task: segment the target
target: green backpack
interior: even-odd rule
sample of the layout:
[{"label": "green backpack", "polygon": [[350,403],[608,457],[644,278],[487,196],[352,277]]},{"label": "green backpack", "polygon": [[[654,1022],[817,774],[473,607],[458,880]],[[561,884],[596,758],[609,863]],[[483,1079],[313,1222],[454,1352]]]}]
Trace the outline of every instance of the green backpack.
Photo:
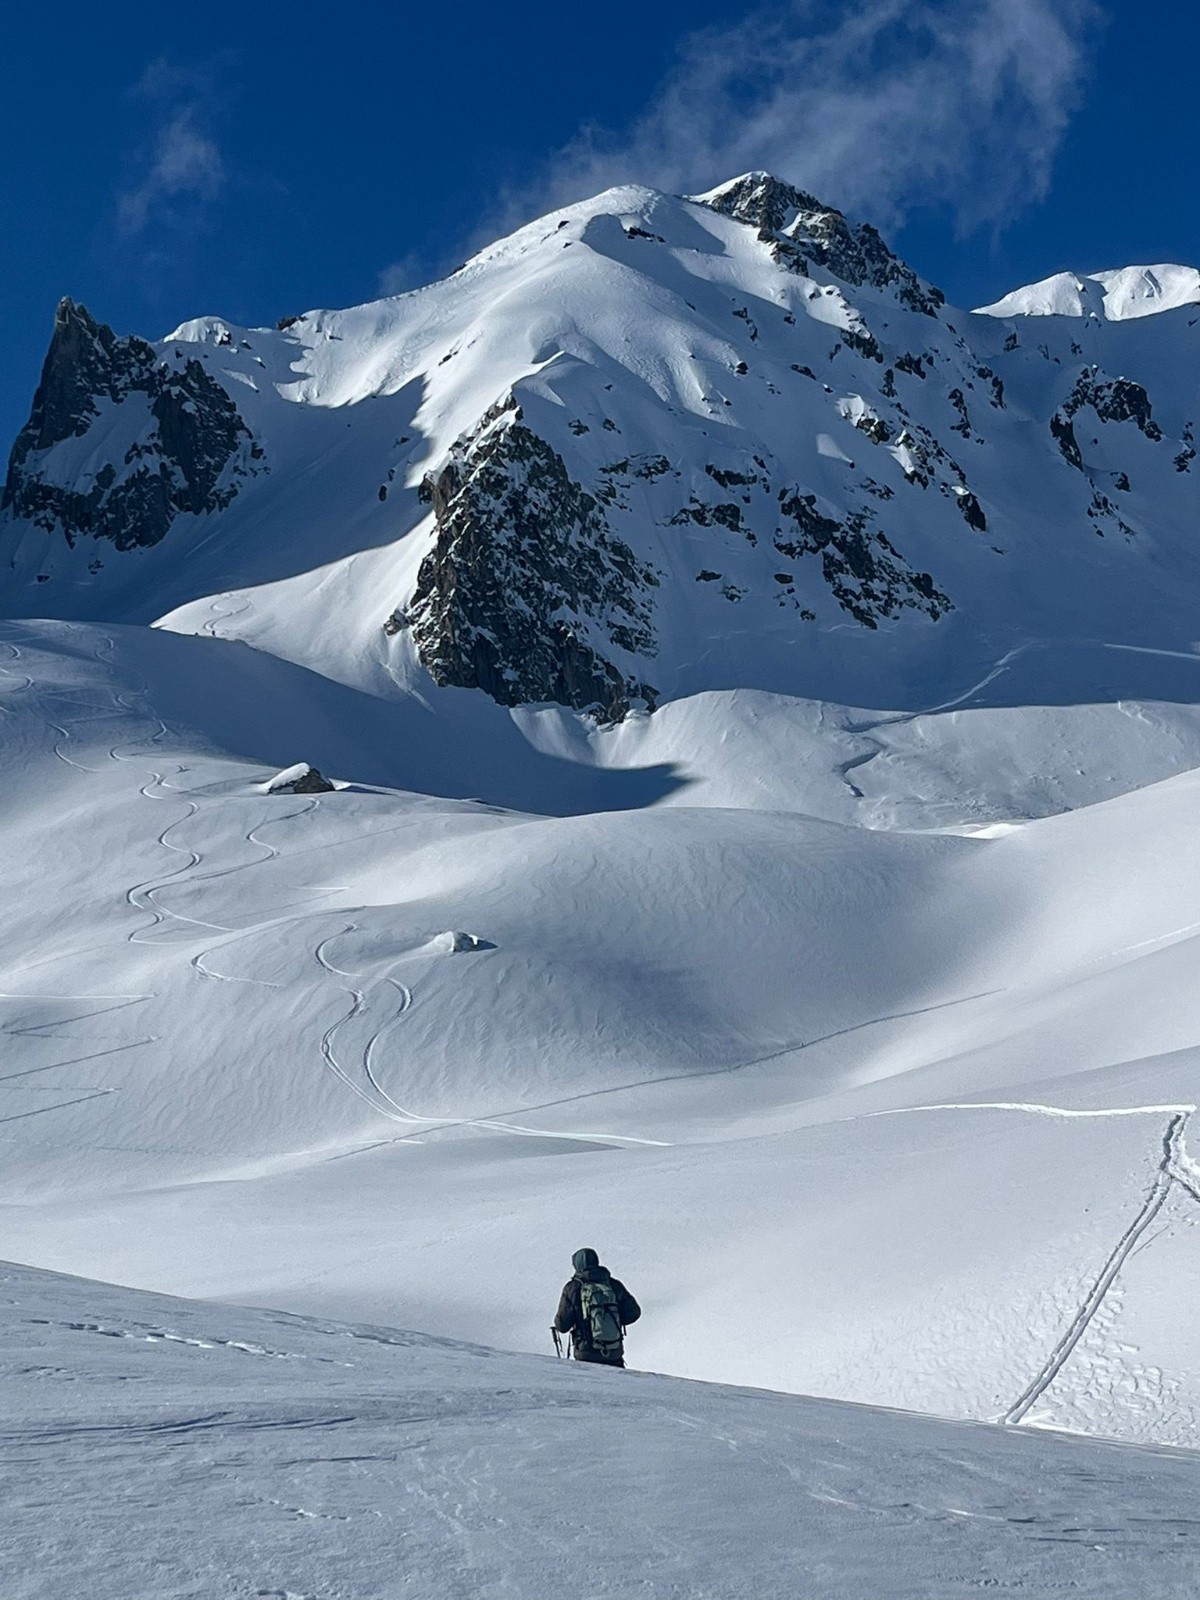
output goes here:
[{"label": "green backpack", "polygon": [[584,1281],[581,1285],[581,1309],[592,1347],[601,1355],[610,1358],[623,1354],[623,1328],[620,1316],[618,1296],[611,1282]]}]

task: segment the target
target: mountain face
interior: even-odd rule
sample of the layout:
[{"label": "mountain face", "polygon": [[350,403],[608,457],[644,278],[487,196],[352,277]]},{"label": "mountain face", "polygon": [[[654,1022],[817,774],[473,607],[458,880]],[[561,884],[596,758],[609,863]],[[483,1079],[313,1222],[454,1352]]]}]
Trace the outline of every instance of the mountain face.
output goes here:
[{"label": "mountain face", "polygon": [[[1104,312],[956,311],[878,236],[788,185],[755,173],[690,200],[624,187],[538,220],[417,293],[253,330],[202,317],[155,344],[118,335],[66,301],[0,511],[0,899],[8,912],[0,986],[0,1199],[10,1254],[63,1271],[308,1314],[547,1351],[546,1316],[604,1192],[604,1252],[648,1307],[629,1348],[641,1368],[1008,1424],[1087,1429],[1154,1445],[1200,1446],[1200,1365],[1192,1282],[1200,1184],[1200,925],[1196,311],[1180,268],[1156,315],[1122,316],[1110,285]],[[213,1361],[149,1309],[62,1303],[58,1342],[141,1327],[137,1340],[92,1339],[100,1351]],[[326,1593],[314,1577],[274,1571],[260,1584]],[[45,1406],[65,1392],[29,1354]]]},{"label": "mountain face", "polygon": [[979,313],[955,311],[869,228],[766,174],[752,174],[690,200],[624,187],[530,224],[431,288],[343,312],[311,312],[264,331],[200,318],[156,345],[119,336],[64,300],[30,419],[13,448],[0,519],[0,601],[8,612],[148,622],[187,632],[222,632],[378,692],[473,688],[505,706],[553,702],[610,722],[701,689],[747,686],[868,704],[937,703],[1026,643],[1082,640],[1190,651],[1200,584],[1195,568],[1198,311],[1190,268],[1137,269],[1033,287]]},{"label": "mountain face", "polygon": [[100,540],[121,552],[155,545],[166,537],[177,515],[207,515],[227,508],[262,456],[226,390],[194,358],[172,368],[141,338],[120,338],[67,298],[57,308],[53,335],[29,421],[14,443],[0,509],[74,545],[91,540],[89,568],[100,569]]},{"label": "mountain face", "polygon": [[618,720],[636,699],[652,709],[656,691],[619,670],[589,641],[580,619],[603,623],[607,641],[629,655],[654,656],[656,649],[650,593],[659,581],[653,567],[639,561],[632,548],[612,533],[601,502],[572,479],[565,460],[524,423],[520,409],[511,401],[486,417],[478,431],[455,448],[446,467],[426,482],[435,513],[435,545],[421,563],[410,608],[413,638],[422,661],[439,684],[482,689],[503,706],[548,700]]}]

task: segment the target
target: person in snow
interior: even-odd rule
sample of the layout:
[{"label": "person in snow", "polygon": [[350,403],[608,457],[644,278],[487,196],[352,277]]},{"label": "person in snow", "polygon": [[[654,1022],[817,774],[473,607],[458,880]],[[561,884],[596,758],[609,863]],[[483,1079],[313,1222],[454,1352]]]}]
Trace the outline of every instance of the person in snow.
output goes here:
[{"label": "person in snow", "polygon": [[578,1361],[624,1367],[624,1330],[640,1318],[641,1308],[626,1287],[601,1265],[595,1249],[583,1248],[573,1254],[574,1276],[564,1285],[553,1327],[556,1334],[570,1335],[574,1357]]}]

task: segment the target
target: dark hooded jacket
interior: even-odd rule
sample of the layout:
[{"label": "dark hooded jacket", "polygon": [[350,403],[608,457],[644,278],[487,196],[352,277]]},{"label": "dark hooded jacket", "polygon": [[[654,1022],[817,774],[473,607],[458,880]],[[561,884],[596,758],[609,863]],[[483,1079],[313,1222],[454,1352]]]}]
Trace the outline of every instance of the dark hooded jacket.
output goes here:
[{"label": "dark hooded jacket", "polygon": [[641,1314],[640,1306],[623,1284],[611,1276],[608,1269],[600,1264],[596,1252],[590,1249],[584,1249],[576,1252],[573,1258],[575,1273],[563,1288],[554,1324],[558,1332],[571,1335],[575,1359],[581,1361],[624,1366],[623,1356],[607,1357],[593,1347],[589,1327],[582,1313],[581,1288],[585,1282],[602,1282],[611,1284],[617,1295],[618,1311],[624,1328],[637,1321]]}]

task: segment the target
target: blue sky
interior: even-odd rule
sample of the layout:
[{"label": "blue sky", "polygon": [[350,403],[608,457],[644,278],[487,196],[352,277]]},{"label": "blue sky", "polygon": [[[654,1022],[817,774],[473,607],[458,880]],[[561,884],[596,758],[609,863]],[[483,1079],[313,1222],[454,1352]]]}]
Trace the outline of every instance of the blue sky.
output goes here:
[{"label": "blue sky", "polygon": [[1052,271],[1165,260],[1200,262],[1193,108],[1200,11],[1181,0],[1141,8],[1089,0],[803,0],[757,6],[705,0],[570,7],[533,0],[508,4],[311,3],[99,6],[7,7],[0,29],[0,228],[6,245],[0,260],[0,440],[5,448],[27,413],[58,296],[69,292],[118,329],[158,337],[185,317],[213,311],[255,325],[316,305],[344,305],[428,280],[493,235],[551,205],[623,177],[695,189],[760,164],[807,185],[832,203],[878,221],[900,252],[960,304],[976,304]]}]

